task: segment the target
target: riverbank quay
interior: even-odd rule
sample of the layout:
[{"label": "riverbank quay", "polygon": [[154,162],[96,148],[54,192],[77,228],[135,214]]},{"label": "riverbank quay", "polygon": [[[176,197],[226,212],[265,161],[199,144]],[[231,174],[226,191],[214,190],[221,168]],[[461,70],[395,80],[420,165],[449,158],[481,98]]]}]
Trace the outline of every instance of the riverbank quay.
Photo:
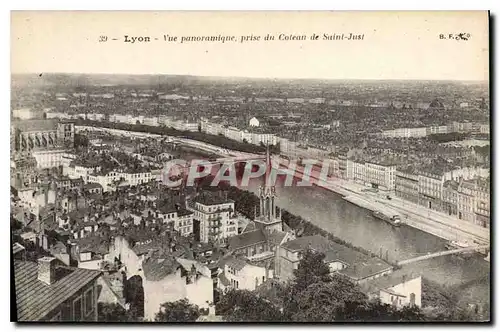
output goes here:
[{"label": "riverbank quay", "polygon": [[[318,170],[312,169],[309,174],[304,175],[304,167],[296,165],[295,170],[286,169],[289,165],[288,161],[278,157],[276,161],[280,165],[282,172],[296,176],[309,178],[312,184],[325,189],[336,193],[344,197],[355,198],[348,200],[352,203],[372,211],[376,211],[387,214],[391,214],[394,210],[399,214],[403,222],[407,225],[449,241],[461,240],[482,245],[490,244],[490,234],[489,229],[484,228],[430,209],[391,196],[391,199],[387,199],[385,194],[368,191],[366,186],[339,178],[323,176]],[[368,204],[358,204],[362,202],[368,202]]]}]

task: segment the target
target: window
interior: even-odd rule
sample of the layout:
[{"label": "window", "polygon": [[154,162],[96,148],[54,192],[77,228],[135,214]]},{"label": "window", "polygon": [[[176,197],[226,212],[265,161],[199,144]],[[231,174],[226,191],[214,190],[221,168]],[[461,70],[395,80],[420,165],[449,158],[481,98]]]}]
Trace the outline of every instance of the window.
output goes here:
[{"label": "window", "polygon": [[87,290],[86,291],[84,296],[85,304],[85,315],[89,315],[92,311],[94,308],[94,302],[93,291],[93,287],[91,287]]},{"label": "window", "polygon": [[83,298],[79,297],[73,301],[73,320],[76,321],[81,321],[82,319],[82,299]]},{"label": "window", "polygon": [[410,305],[413,306],[415,305],[415,293],[411,293],[410,296]]}]

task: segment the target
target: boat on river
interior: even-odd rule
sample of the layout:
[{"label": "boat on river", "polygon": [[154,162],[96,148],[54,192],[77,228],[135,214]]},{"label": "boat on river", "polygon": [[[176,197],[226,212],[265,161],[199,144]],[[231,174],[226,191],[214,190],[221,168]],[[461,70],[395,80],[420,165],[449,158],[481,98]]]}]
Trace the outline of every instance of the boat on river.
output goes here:
[{"label": "boat on river", "polygon": [[388,215],[379,211],[375,211],[374,213],[373,211],[373,216],[378,219],[382,220],[392,225],[393,226],[399,227],[401,224],[401,220],[399,216],[400,215]]}]

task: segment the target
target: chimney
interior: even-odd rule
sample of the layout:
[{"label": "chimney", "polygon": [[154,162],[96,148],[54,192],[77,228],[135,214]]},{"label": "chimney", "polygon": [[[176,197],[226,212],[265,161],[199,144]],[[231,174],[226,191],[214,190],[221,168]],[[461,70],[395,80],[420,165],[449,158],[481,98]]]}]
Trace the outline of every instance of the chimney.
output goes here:
[{"label": "chimney", "polygon": [[53,284],[56,280],[55,279],[55,268],[56,258],[52,257],[43,257],[39,259],[38,260],[38,280],[43,282],[48,285],[49,285]]}]

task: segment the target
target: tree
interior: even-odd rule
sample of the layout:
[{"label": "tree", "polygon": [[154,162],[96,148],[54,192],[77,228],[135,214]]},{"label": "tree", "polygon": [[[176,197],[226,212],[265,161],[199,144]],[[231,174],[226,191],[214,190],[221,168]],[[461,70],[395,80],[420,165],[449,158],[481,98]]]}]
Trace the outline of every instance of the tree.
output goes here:
[{"label": "tree", "polygon": [[279,308],[283,308],[284,303],[284,299],[289,296],[290,292],[290,287],[291,287],[289,282],[285,283],[279,282],[272,279],[268,279],[265,283],[261,284],[255,291],[258,296],[270,302],[274,305]]},{"label": "tree", "polygon": [[293,321],[309,322],[322,321],[333,321],[339,318],[347,305],[351,303],[364,303],[367,298],[363,292],[346,277],[336,274],[325,281],[321,281],[310,284],[303,291],[299,292],[295,298],[295,306],[287,306],[287,316],[291,317]]},{"label": "tree", "polygon": [[322,281],[329,281],[330,275],[330,271],[328,265],[324,261],[325,255],[322,253],[315,252],[311,250],[306,250],[303,255],[302,259],[300,261],[297,269],[293,271],[294,277],[294,287],[297,292],[299,292],[305,289],[310,285],[317,282]]},{"label": "tree", "polygon": [[386,322],[409,321],[423,321],[425,317],[418,307],[414,306],[410,307],[406,306],[401,309],[399,309],[391,305],[381,303],[378,299],[374,301],[354,302],[348,301],[343,309],[337,313],[337,321],[355,321]]},{"label": "tree", "polygon": [[124,309],[121,305],[114,303],[98,303],[98,322],[128,322],[139,321],[140,319],[136,316],[134,311],[128,311]]},{"label": "tree", "polygon": [[277,322],[282,321],[282,314],[278,308],[268,301],[247,290],[231,290],[222,296],[216,306],[216,311],[218,315],[223,315],[226,321],[235,322]]},{"label": "tree", "polygon": [[190,304],[187,299],[183,299],[175,302],[168,302],[161,304],[160,311],[156,314],[155,318],[155,322],[195,322],[200,315],[200,311],[198,306]]}]

